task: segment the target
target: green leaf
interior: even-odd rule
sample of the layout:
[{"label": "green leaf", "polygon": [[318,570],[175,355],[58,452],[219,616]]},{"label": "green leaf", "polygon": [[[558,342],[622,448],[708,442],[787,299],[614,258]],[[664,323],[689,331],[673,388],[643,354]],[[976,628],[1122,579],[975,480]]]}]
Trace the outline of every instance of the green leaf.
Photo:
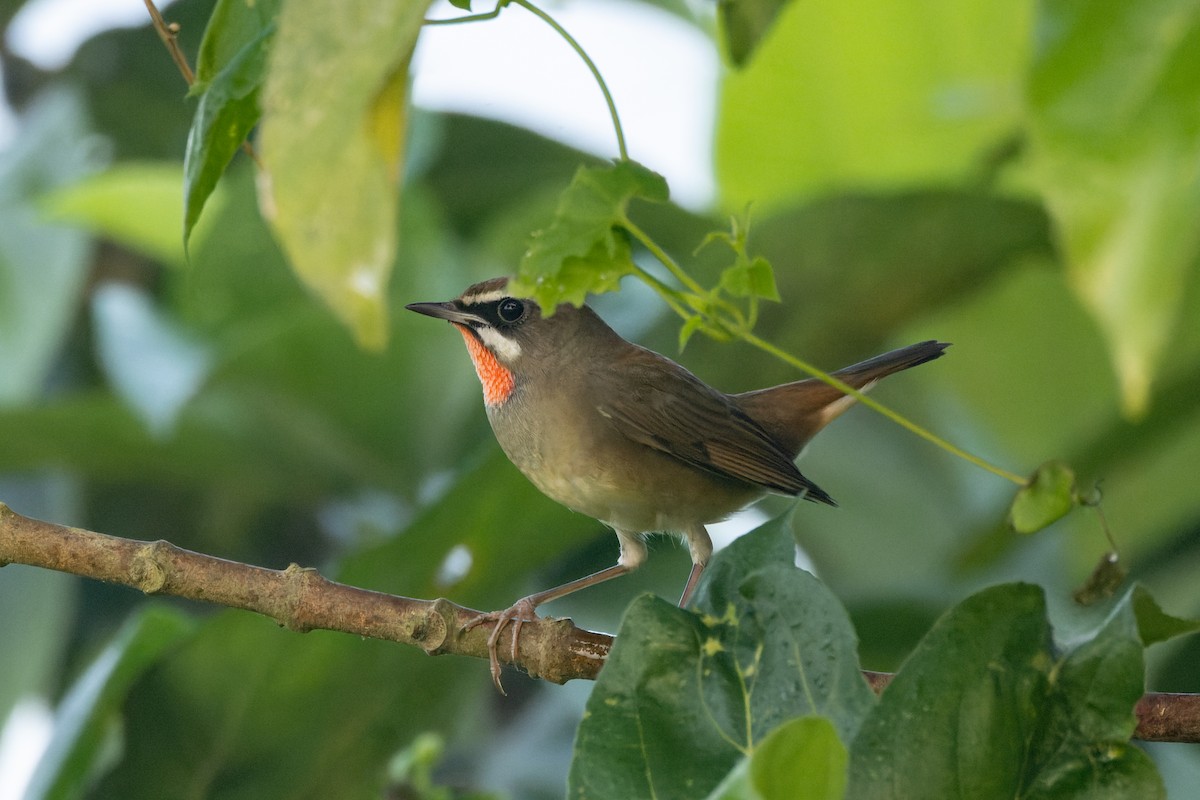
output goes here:
[{"label": "green leaf", "polygon": [[[554,287],[557,291],[552,294],[545,287],[551,285],[545,282],[540,289],[536,289],[530,294],[544,306],[549,316],[559,302],[568,302],[578,306],[584,303],[588,294],[618,291],[621,277],[633,271],[632,256],[628,240],[622,236],[616,236],[611,244],[597,241],[587,253],[579,256],[570,255],[563,258],[556,276]],[[519,293],[523,289],[519,286],[513,290]]]},{"label": "green leaf", "polygon": [[791,0],[720,0],[718,8],[722,37],[730,60],[734,66],[740,67],[745,65],[775,20],[780,11]]},{"label": "green leaf", "polygon": [[589,700],[586,715],[579,728],[569,782],[571,798],[693,798],[710,793],[744,755],[757,751],[772,730],[797,716],[827,716],[841,736],[850,740],[874,698],[858,670],[854,632],[842,607],[818,580],[793,566],[794,545],[785,519],[777,519],[741,538],[715,556],[697,592],[694,614],[648,595],[635,600],[627,612],[613,650]]},{"label": "green leaf", "polygon": [[386,289],[396,252],[396,215],[405,110],[406,71],[428,3],[314,0],[293,0],[282,7],[264,91],[260,145],[266,174],[260,184],[260,203],[296,273],[352,331],[361,346],[382,349],[387,337]]},{"label": "green leaf", "polygon": [[780,298],[771,264],[765,258],[757,257],[751,260],[739,258],[737,263],[722,272],[721,287],[732,296],[761,298],[778,302]]},{"label": "green leaf", "polygon": [[682,352],[691,338],[705,323],[705,318],[699,315],[688,316],[680,330],[678,337],[678,343],[679,351]]},{"label": "green leaf", "polygon": [[513,290],[534,298],[548,315],[563,301],[581,304],[588,293],[610,291],[618,287],[619,279],[633,270],[628,239],[616,229],[626,220],[629,203],[635,198],[664,203],[668,198],[668,189],[663,177],[634,162],[620,161],[603,167],[580,167],[560,197],[553,219],[547,228],[534,234],[520,265]]},{"label": "green leaf", "polygon": [[830,721],[820,717],[802,717],[783,724],[769,735],[755,751],[750,760],[750,773],[753,786],[764,800],[836,800],[844,796],[848,755]]},{"label": "green leaf", "polygon": [[1023,113],[1017,89],[1027,59],[1032,3],[964,5],[956,0],[868,0],[850,5],[836,0],[807,0],[784,5],[744,68],[725,77],[722,83],[716,132],[715,165],[722,207],[733,211],[752,201],[761,214],[835,187],[890,188],[923,184],[960,185],[984,152],[1020,125]]},{"label": "green leaf", "polygon": [[[260,118],[259,96],[264,76],[267,57],[275,31],[274,22],[268,22],[254,39],[244,45],[206,85],[198,104],[188,138],[184,162],[184,240],[186,244],[207,200],[225,169]],[[205,41],[217,33],[210,23]]]},{"label": "green leaf", "polygon": [[1047,695],[1038,706],[1039,725],[1030,742],[1019,796],[1028,800],[1120,800],[1133,797],[1150,799],[1166,797],[1161,779],[1147,755],[1128,741],[1136,726],[1134,707],[1144,690],[1143,647],[1139,637],[1130,594],[1126,595],[1092,637],[1073,648],[1053,669]]},{"label": "green leaf", "polygon": [[47,190],[72,183],[96,169],[97,154],[84,120],[83,100],[70,92],[48,91],[38,96],[23,113],[18,134],[0,150],[0,376],[0,406],[21,404],[40,396],[75,322],[74,318],[87,282],[90,251],[89,237],[82,231],[48,221],[38,206],[39,195]]},{"label": "green leaf", "polygon": [[1017,492],[1009,511],[1009,524],[1018,533],[1028,534],[1041,530],[1066,515],[1074,505],[1075,475],[1068,465],[1057,461],[1049,461],[1040,466],[1026,485]]},{"label": "green leaf", "polygon": [[82,795],[88,783],[104,765],[106,739],[113,735],[114,716],[134,682],[169,650],[179,644],[193,629],[190,619],[178,612],[154,606],[128,621],[108,645],[68,691],[57,710],[52,738],[31,779],[25,795],[28,799],[77,797]]},{"label": "green leaf", "polygon": [[193,92],[206,90],[209,84],[235,60],[241,57],[246,48],[261,40],[264,33],[275,26],[281,0],[217,0],[209,18],[197,56],[196,69],[196,84],[192,86]]},{"label": "green leaf", "polygon": [[1129,4],[1053,0],[1038,5],[1037,39],[1039,46],[1028,83],[1033,163],[1037,181],[1058,228],[1073,289],[1103,330],[1120,385],[1123,408],[1128,415],[1139,416],[1149,403],[1152,382],[1180,320],[1181,304],[1200,251],[1200,176],[1194,167],[1200,157],[1200,9],[1193,4],[1156,0]]},{"label": "green leaf", "polygon": [[44,207],[50,219],[75,224],[119,242],[164,264],[181,267],[186,261],[177,230],[178,221],[182,216],[180,170],[178,164],[124,162],[100,174],[88,178],[70,187],[48,194],[44,201]]},{"label": "green leaf", "polygon": [[748,758],[742,759],[722,784],[709,795],[709,800],[839,800],[844,796],[848,755],[831,723],[822,717],[801,717],[784,723],[765,738]]},{"label": "green leaf", "polygon": [[1128,741],[1136,725],[1133,709],[1143,690],[1142,648],[1129,594],[1113,606],[1107,617],[1078,640],[1064,656],[1054,655],[1043,595],[1038,587],[1015,584],[989,588],[963,601],[939,620],[909,657],[866,720],[851,747],[849,797],[893,798],[934,797],[946,800],[1070,799],[1162,797],[1162,782],[1148,758]]},{"label": "green leaf", "polygon": [[1041,589],[1027,584],[988,588],[960,603],[934,625],[895,676],[851,745],[849,797],[898,800],[919,797],[981,800],[1016,797],[1027,738],[1032,732],[1038,702],[1044,695],[1051,665],[1050,630]]},{"label": "green leaf", "polygon": [[1146,588],[1139,585],[1132,590],[1132,603],[1137,622],[1138,634],[1143,644],[1147,646],[1168,640],[1177,636],[1200,631],[1200,619],[1187,619],[1176,617],[1165,612]]}]

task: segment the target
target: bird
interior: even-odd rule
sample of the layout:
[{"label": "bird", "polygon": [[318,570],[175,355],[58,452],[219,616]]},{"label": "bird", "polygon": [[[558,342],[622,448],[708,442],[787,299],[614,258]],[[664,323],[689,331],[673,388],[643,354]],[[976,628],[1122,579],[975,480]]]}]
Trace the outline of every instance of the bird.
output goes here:
[{"label": "bird", "polygon": [[[498,443],[511,462],[546,496],[613,529],[620,545],[616,565],[519,600],[506,610],[483,614],[466,627],[495,622],[488,640],[491,675],[501,693],[498,645],[502,630],[512,623],[511,661],[517,662],[521,625],[537,618],[536,609],[543,604],[637,569],[647,559],[646,536],[657,531],[682,535],[693,562],[678,605],[686,608],[713,550],[705,525],[724,519],[771,492],[834,506],[832,497],[798,470],[794,460],[813,436],[854,403],[855,398],[815,378],[729,395],[707,384],[673,360],[621,338],[589,305],[560,304],[550,316],[532,299],[511,293],[507,276],[473,284],[452,301],[409,303],[407,310],[449,322],[460,331],[482,387],[486,413]],[[885,376],[939,358],[950,344],[931,340],[894,350],[831,373],[849,386],[864,392]]]}]

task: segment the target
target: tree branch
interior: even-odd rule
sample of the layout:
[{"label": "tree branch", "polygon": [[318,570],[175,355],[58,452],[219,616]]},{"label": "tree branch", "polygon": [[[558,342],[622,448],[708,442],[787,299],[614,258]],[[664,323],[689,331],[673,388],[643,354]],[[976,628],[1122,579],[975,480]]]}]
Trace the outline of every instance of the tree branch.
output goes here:
[{"label": "tree branch", "polygon": [[[464,632],[464,627],[481,613],[444,600],[420,600],[371,591],[329,581],[314,570],[292,565],[284,570],[272,570],[193,552],[163,541],[141,542],[22,517],[0,502],[0,566],[19,563],[128,586],[148,594],[167,595],[257,612],[294,631],[333,630],[415,646],[431,655],[452,654],[488,658],[487,639],[491,625],[481,625]],[[523,624],[518,666],[532,676],[561,684],[574,678],[595,679],[611,646],[613,637],[576,628],[570,620],[545,618]],[[511,625],[503,633],[498,651],[503,661],[511,651]]]},{"label": "tree branch", "polygon": [[[361,589],[327,580],[314,570],[292,565],[284,570],[272,570],[192,552],[163,541],[146,542],[121,538],[24,517],[0,502],[0,567],[15,562],[128,586],[150,594],[175,596],[259,613],[294,631],[332,630],[420,647],[429,655],[453,654],[488,659],[487,639],[492,625],[463,629],[481,613],[444,600],[421,600]],[[532,676],[557,683],[573,679],[595,679],[613,643],[613,636],[577,628],[570,620],[547,618],[524,623],[518,661],[510,662]],[[1200,694],[1147,693],[1138,701],[1136,738],[1148,741],[1200,743]],[[874,691],[882,693],[893,676],[889,673],[863,672]],[[512,626],[506,626],[498,650],[503,662],[510,658]]]}]

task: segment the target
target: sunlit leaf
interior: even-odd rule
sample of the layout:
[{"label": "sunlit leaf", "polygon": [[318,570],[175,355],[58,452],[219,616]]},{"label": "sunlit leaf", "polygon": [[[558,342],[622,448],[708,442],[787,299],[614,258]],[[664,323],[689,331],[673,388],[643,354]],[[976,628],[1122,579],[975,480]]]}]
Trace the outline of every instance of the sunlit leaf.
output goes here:
[{"label": "sunlit leaf", "polygon": [[1034,159],[1038,182],[1059,230],[1073,289],[1103,329],[1120,386],[1124,411],[1139,416],[1149,404],[1151,385],[1179,319],[1182,298],[1200,250],[1200,172],[1200,24],[1200,9],[1193,4],[1156,0],[1129,4],[1055,0],[1038,5],[1037,51],[1028,86]]},{"label": "sunlit leaf", "polygon": [[872,0],[850,4],[829,0],[805,0],[784,5],[744,68],[727,76],[722,83],[716,135],[716,170],[722,206],[733,211],[752,201],[761,213],[836,186],[891,187],[933,182],[960,184],[984,152],[1020,124],[1019,82],[1026,60],[1033,3],[965,5],[957,0]]},{"label": "sunlit leaf", "polygon": [[1025,486],[1018,490],[1009,511],[1009,524],[1018,533],[1033,533],[1046,527],[1067,514],[1074,505],[1075,474],[1067,464],[1051,460],[1040,466]]},{"label": "sunlit leaf", "polygon": [[780,298],[771,264],[761,256],[747,260],[742,260],[723,271],[721,278],[721,287],[734,297],[751,297],[779,301]]},{"label": "sunlit leaf", "polygon": [[76,184],[48,195],[43,205],[50,218],[78,225],[121,243],[167,265],[182,266],[186,260],[177,229],[182,215],[181,171],[177,164],[136,163],[126,162]]},{"label": "sunlit leaf", "polygon": [[616,288],[620,278],[633,269],[626,235],[614,229],[626,216],[629,203],[635,198],[664,203],[668,197],[667,185],[661,176],[634,162],[620,161],[603,167],[579,167],[569,187],[561,195],[553,220],[544,230],[535,233],[519,268],[514,290],[532,297],[548,312],[564,301],[580,304],[588,293],[610,291]]},{"label": "sunlit leaf", "polygon": [[284,5],[269,62],[269,71],[263,94],[263,115],[260,143],[266,174],[260,184],[260,204],[297,274],[349,327],[362,347],[381,349],[387,337],[386,288],[395,258],[399,152],[402,148],[405,75],[427,3],[312,0],[295,0]]},{"label": "sunlit leaf", "polygon": [[691,338],[701,327],[704,323],[704,318],[698,315],[694,315],[688,317],[680,328],[678,339],[678,346],[681,353],[684,349]]},{"label": "sunlit leaf", "polygon": [[839,800],[845,791],[848,754],[830,721],[821,717],[802,717],[783,724],[764,739],[751,757],[750,772],[753,787],[764,800]]},{"label": "sunlit leaf", "polygon": [[831,723],[822,717],[800,717],[783,724],[764,739],[750,756],[739,763],[725,780],[709,796],[709,800],[842,800],[846,783],[847,752]]}]

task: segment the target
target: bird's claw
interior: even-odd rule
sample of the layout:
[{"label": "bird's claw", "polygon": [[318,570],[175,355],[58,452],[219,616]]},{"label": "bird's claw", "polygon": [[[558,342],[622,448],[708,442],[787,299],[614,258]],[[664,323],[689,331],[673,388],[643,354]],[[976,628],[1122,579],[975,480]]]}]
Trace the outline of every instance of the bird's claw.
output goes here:
[{"label": "bird's claw", "polygon": [[513,626],[510,653],[510,663],[514,663],[518,660],[520,635],[523,624],[537,620],[536,607],[531,598],[526,597],[516,602],[509,609],[481,614],[462,627],[464,632],[487,623],[495,623],[487,641],[490,665],[490,673],[494,684],[500,693],[506,695],[501,682],[501,668],[497,650],[503,630],[511,623]]}]

